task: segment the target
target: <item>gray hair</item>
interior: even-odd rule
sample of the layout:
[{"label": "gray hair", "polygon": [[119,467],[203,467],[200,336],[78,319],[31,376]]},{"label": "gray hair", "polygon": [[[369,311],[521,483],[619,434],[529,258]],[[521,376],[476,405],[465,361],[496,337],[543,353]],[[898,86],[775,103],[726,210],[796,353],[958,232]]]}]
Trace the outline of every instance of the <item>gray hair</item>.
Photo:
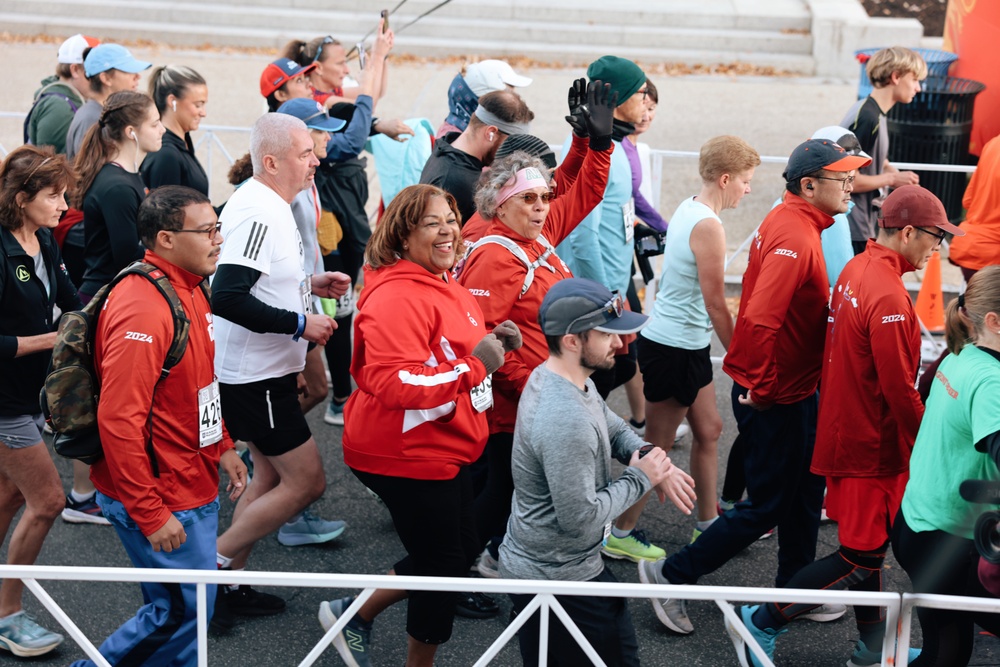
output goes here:
[{"label": "gray hair", "polygon": [[253,172],[256,176],[264,172],[263,162],[265,155],[281,156],[290,149],[292,132],[297,129],[308,131],[304,122],[296,117],[287,114],[267,113],[256,121],[252,127],[250,138],[250,152]]},{"label": "gray hair", "polygon": [[509,155],[497,159],[490,165],[490,169],[484,173],[479,182],[475,196],[475,204],[478,211],[484,220],[489,220],[496,216],[497,198],[504,185],[515,176],[518,171],[531,167],[538,169],[542,174],[549,175],[549,169],[540,158],[535,157],[524,151],[515,151]]}]

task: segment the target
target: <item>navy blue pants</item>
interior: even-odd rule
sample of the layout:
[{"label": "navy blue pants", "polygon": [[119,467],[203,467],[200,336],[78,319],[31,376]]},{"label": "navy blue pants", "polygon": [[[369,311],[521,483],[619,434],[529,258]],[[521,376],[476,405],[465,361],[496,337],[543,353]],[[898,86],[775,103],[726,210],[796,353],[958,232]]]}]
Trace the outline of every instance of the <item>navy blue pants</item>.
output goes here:
[{"label": "navy blue pants", "polygon": [[733,411],[745,449],[744,463],[747,485],[747,499],[721,516],[696,541],[664,560],[663,573],[673,584],[694,584],[702,576],[716,570],[770,529],[777,527],[779,546],[776,586],[782,587],[802,568],[814,560],[825,480],[809,471],[814,446],[818,398],[816,394],[792,404],[782,405],[776,404],[767,410],[759,411],[739,403],[738,396],[747,394],[747,389],[734,383],[732,394]]},{"label": "navy blue pants", "polygon": [[[192,584],[141,583],[141,587],[145,604],[99,647],[100,653],[113,665],[120,667],[160,666],[185,667],[197,665],[197,625],[196,586]],[[104,515],[115,528],[130,559],[136,567],[147,568],[216,570],[216,543],[219,505],[218,500],[198,508],[173,513],[185,528],[187,542],[171,552],[154,552],[151,545],[119,501],[98,493],[97,499]],[[208,621],[214,609],[216,586],[207,586],[207,605]],[[94,667],[94,662],[87,660],[73,662],[71,667]]]}]

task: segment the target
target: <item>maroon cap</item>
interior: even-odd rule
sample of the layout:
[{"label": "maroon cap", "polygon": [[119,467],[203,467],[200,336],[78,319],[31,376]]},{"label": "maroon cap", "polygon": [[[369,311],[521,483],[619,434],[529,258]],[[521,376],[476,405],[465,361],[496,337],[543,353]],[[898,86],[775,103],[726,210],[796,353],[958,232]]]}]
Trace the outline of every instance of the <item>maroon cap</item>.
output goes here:
[{"label": "maroon cap", "polygon": [[913,184],[902,186],[893,190],[883,202],[880,217],[880,225],[884,228],[903,228],[907,226],[920,227],[937,227],[956,236],[964,236],[965,232],[957,226],[949,222],[945,209],[938,197],[928,190],[918,185]]}]

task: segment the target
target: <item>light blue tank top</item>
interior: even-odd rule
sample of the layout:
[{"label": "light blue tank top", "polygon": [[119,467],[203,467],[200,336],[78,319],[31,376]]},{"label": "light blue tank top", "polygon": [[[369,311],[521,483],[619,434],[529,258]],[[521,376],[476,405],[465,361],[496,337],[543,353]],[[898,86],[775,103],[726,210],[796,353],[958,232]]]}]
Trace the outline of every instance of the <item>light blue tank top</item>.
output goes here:
[{"label": "light blue tank top", "polygon": [[657,293],[649,323],[642,331],[641,335],[648,339],[661,344],[688,350],[702,349],[710,345],[712,326],[704,302],[698,276],[698,270],[690,243],[691,232],[699,221],[710,218],[722,225],[721,221],[712,209],[691,197],[681,202],[670,220],[666,238],[662,272]]}]

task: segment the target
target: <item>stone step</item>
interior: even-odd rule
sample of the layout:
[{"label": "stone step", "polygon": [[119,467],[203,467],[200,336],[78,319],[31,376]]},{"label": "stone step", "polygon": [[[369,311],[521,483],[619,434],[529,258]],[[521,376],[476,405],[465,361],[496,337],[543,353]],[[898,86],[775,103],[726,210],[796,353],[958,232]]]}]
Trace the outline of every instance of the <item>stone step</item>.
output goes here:
[{"label": "stone step", "polygon": [[[506,28],[498,31],[496,22],[429,17],[396,39],[396,52],[421,56],[463,55],[522,56],[550,61],[584,63],[606,51],[645,62],[673,62],[694,65],[738,61],[806,74],[813,70],[812,45],[810,35],[744,30],[715,31],[695,28],[650,28],[626,25],[611,33],[586,24],[564,24],[559,31],[531,28],[521,31],[517,40],[505,38],[512,33]],[[99,9],[83,18],[64,14],[0,13],[0,22],[17,32],[63,35],[78,31],[89,31],[110,39],[143,39],[183,46],[250,46],[281,48],[289,39],[321,32],[317,25],[338,26],[337,36],[349,43],[352,32],[360,38],[364,27],[344,21],[317,22],[314,18],[297,27],[284,20],[281,28],[266,27],[267,21],[229,21],[225,12],[208,11],[201,14],[199,23],[182,23],[172,19],[162,6],[140,19],[100,14],[110,11],[107,3],[99,3]],[[36,2],[24,2],[32,7],[55,4]],[[17,0],[8,0],[6,5],[18,4]]]},{"label": "stone step", "polygon": [[[723,50],[728,52],[812,54],[812,42],[809,35],[793,31],[695,27],[666,24],[620,25],[612,29],[599,23],[536,20],[457,17],[436,13],[410,26],[399,38],[399,47],[405,48],[410,37],[434,38],[444,40],[481,40],[514,45],[534,44],[571,46],[600,44],[605,49],[627,46],[648,50],[661,50],[665,44],[669,50]],[[276,35],[313,32],[335,26],[335,34],[346,42],[352,41],[372,29],[371,15],[341,11],[305,11],[261,6],[241,7],[221,2],[205,3],[177,2],[168,4],[143,0],[6,0],[4,5],[9,13],[42,14],[67,20],[74,15],[107,22],[109,27],[121,22],[203,26],[199,33],[216,26],[237,31],[243,28],[274,30]],[[525,48],[512,48],[509,53],[523,52]]]}]

